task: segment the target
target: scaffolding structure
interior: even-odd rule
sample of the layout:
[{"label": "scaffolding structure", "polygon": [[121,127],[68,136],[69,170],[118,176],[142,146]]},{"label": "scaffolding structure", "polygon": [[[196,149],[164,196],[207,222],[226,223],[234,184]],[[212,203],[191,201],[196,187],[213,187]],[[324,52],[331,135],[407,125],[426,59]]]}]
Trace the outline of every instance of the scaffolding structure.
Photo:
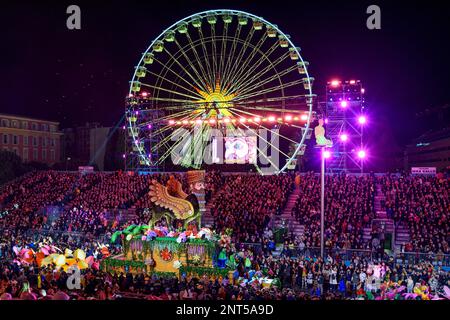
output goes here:
[{"label": "scaffolding structure", "polygon": [[364,88],[359,80],[352,80],[344,81],[334,80],[327,83],[326,88],[326,98],[325,102],[321,103],[321,108],[325,118],[326,136],[333,141],[333,146],[330,150],[331,156],[327,164],[327,170],[331,173],[343,173],[358,172],[363,173],[364,169],[363,165],[365,156],[364,145],[364,127],[365,121]]},{"label": "scaffolding structure", "polygon": [[[157,165],[159,158],[159,150],[158,146],[162,137],[158,133],[162,125],[161,121],[154,121],[163,116],[162,111],[154,108],[154,102],[146,98],[146,95],[131,95],[126,98],[125,105],[125,123],[124,127],[126,131],[125,148],[124,159],[126,171],[132,171],[142,173],[147,173],[158,172],[163,169],[161,165]],[[142,156],[142,150],[150,150],[147,158]],[[139,123],[146,123],[142,126],[135,126],[139,116]]]}]

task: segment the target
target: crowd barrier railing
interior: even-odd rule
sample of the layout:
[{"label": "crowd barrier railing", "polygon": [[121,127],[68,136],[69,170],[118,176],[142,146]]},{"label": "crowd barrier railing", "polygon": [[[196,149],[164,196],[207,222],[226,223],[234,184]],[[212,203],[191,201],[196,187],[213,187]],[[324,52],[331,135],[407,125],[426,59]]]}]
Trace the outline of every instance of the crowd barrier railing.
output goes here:
[{"label": "crowd barrier railing", "polygon": [[[411,252],[391,252],[390,255],[394,259],[396,263],[404,265],[410,265],[422,262],[428,262],[436,266],[441,266],[450,267],[450,254]],[[110,235],[106,234],[97,235],[81,232],[45,229],[29,229],[23,232],[27,236],[37,239],[40,235],[57,237],[58,236],[68,236],[79,239],[92,240],[102,243],[109,243]],[[367,249],[351,249],[325,248],[324,252],[325,256],[331,255],[333,257],[339,256],[343,260],[350,260],[355,257],[362,258],[372,261],[380,257],[378,251]],[[319,257],[321,253],[320,247],[305,247],[301,248],[297,246],[283,246],[280,254],[294,258],[303,256],[308,257]],[[242,246],[249,248],[257,252],[261,252],[265,249],[261,243],[240,242],[235,245],[238,249]],[[7,231],[14,231],[9,228],[0,227],[0,232],[4,234]]]},{"label": "crowd barrier railing", "polygon": [[[429,262],[436,266],[450,266],[450,254],[411,252],[391,252],[390,256],[394,259],[396,263],[405,265],[412,264],[416,264],[422,262]],[[363,249],[352,249],[326,248],[324,251],[325,256],[329,255],[334,256],[338,256],[345,260],[350,260],[354,257],[363,258],[373,261],[379,257],[379,253],[375,250]],[[320,257],[320,247],[306,247],[302,248],[285,246],[283,249],[282,254],[293,257],[305,256],[312,257]]]}]

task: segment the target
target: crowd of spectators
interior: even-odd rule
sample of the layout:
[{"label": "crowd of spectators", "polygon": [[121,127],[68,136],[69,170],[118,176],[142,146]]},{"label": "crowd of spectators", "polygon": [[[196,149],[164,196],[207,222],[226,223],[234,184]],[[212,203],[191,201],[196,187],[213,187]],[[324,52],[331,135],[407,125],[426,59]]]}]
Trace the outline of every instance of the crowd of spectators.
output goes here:
[{"label": "crowd of spectators", "polygon": [[[363,228],[369,226],[374,216],[374,211],[375,179],[371,176],[327,175],[325,178],[325,246],[328,247],[362,249],[366,248],[368,244],[363,242]],[[316,247],[320,246],[320,196],[321,192],[320,177],[312,172],[301,176],[299,186],[299,196],[292,211],[292,215],[305,227],[302,239],[305,243],[307,247]]]},{"label": "crowd of spectators", "polygon": [[410,242],[405,245],[405,251],[413,251],[441,253],[450,253],[449,240],[450,229],[449,214],[450,210],[449,189],[449,180],[442,177],[433,177],[406,175],[386,175],[378,178],[382,191],[386,197],[384,205],[388,216],[394,219],[396,225],[403,224],[409,228]]},{"label": "crowd of spectators", "polygon": [[228,228],[232,228],[234,240],[238,242],[261,242],[263,238],[262,234],[264,230],[268,225],[272,216],[281,213],[293,188],[293,179],[291,175],[270,176],[248,175],[229,175],[224,178],[222,186],[211,206],[211,213],[214,219],[214,228],[217,232],[221,232]]},{"label": "crowd of spectators", "polygon": [[[339,255],[329,255],[324,259],[304,255],[294,258],[284,254],[277,258],[262,251],[242,245],[234,253],[233,258],[235,269],[232,279],[206,276],[173,278],[154,275],[143,272],[126,272],[112,273],[91,269],[87,269],[82,272],[80,282],[82,288],[69,290],[67,284],[68,275],[62,270],[54,270],[53,266],[38,268],[34,265],[24,266],[2,259],[0,263],[0,300],[12,299],[39,300],[83,300],[87,299],[104,300],[127,299],[133,298],[144,299],[179,300],[274,300],[361,299],[406,299],[405,294],[414,294],[417,288],[431,298],[443,293],[443,286],[450,286],[449,273],[440,267],[427,262],[422,262],[411,265],[398,264],[392,259],[386,259],[382,262],[369,260],[355,255],[345,262]],[[269,288],[247,282],[258,275],[271,277],[276,283]],[[82,247],[88,252],[97,252],[95,245],[75,241],[71,243]],[[401,286],[405,287],[397,296],[391,292]],[[415,294],[414,299],[424,299],[420,294]],[[20,239],[14,239],[13,243],[20,243]],[[26,243],[30,239],[23,239],[22,243]]]},{"label": "crowd of spectators", "polygon": [[[32,230],[59,231],[51,235],[53,243],[72,249],[80,248],[99,259],[99,238],[127,225],[145,223],[150,220],[152,205],[148,192],[151,181],[155,179],[164,184],[169,178],[170,174],[134,175],[123,172],[83,174],[71,172],[42,171],[28,174],[5,185],[0,188],[0,299],[117,299],[134,296],[158,299],[191,300],[260,300],[363,299],[382,294],[383,287],[388,281],[403,284],[409,294],[416,287],[427,287],[429,292],[435,294],[441,290],[443,285],[450,285],[448,273],[439,266],[424,262],[406,265],[388,257],[374,262],[369,257],[353,256],[346,261],[338,255],[328,256],[324,261],[309,250],[320,245],[320,181],[318,176],[311,173],[303,175],[296,184],[293,176],[225,175],[215,170],[206,175],[205,187],[214,220],[213,228],[219,233],[232,228],[233,243],[261,243],[261,249],[237,245],[233,252],[236,259],[234,279],[250,279],[257,272],[279,280],[280,286],[266,289],[208,277],[196,279],[169,279],[143,273],[112,274],[87,268],[82,274],[82,290],[68,290],[66,284],[67,274],[50,267],[25,266],[14,262],[13,246],[23,247],[41,241],[48,236]],[[368,248],[370,244],[363,241],[363,228],[369,227],[374,216],[374,200],[376,183],[380,184],[386,199],[382,204],[395,223],[408,225],[411,240],[406,251],[449,253],[448,239],[449,231],[448,213],[449,209],[448,180],[440,178],[387,175],[382,177],[334,175],[326,177],[325,228],[325,244],[327,248],[358,249]],[[305,227],[303,236],[286,240],[280,256],[274,256],[275,243],[269,222],[273,216],[282,213],[289,196],[295,187],[299,188],[299,195],[291,214]],[[132,209],[134,218],[122,220],[110,212]],[[53,220],[44,209],[48,206],[57,206],[62,210]],[[110,247],[111,253],[118,253],[121,249],[119,245]],[[187,191],[186,181],[182,175],[176,175]]]},{"label": "crowd of spectators", "polygon": [[[26,231],[30,229],[41,229],[73,232],[88,233],[95,236],[116,230],[124,225],[132,223],[148,223],[153,205],[148,194],[150,183],[154,180],[164,184],[169,178],[169,174],[136,175],[123,172],[82,174],[73,172],[43,171],[36,171],[13,181],[3,186],[0,190],[0,207],[1,211],[0,228],[5,228]],[[128,221],[122,221],[119,216],[115,216],[111,213],[123,212],[131,208],[135,210],[132,219]],[[55,220],[50,221],[46,206],[57,206],[59,213]],[[187,186],[186,182],[182,175],[175,174],[175,178],[181,180],[185,191]]]}]

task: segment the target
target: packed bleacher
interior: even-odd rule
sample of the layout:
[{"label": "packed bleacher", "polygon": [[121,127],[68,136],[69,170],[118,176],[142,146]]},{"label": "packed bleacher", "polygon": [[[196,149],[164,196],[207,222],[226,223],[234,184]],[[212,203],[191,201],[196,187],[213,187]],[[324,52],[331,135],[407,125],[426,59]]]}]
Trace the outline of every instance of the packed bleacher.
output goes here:
[{"label": "packed bleacher", "polygon": [[221,188],[218,195],[213,199],[211,213],[214,218],[214,224],[213,228],[219,232],[223,231],[228,228],[233,228],[233,238],[239,242],[261,242],[263,238],[262,234],[264,230],[268,225],[272,216],[276,214],[280,214],[293,187],[293,180],[291,175],[271,176],[245,175],[231,175],[225,177]]},{"label": "packed bleacher", "polygon": [[[206,191],[214,221],[214,228],[218,233],[231,227],[234,245],[230,248],[235,260],[235,278],[249,279],[257,272],[279,280],[280,286],[269,288],[237,285],[224,279],[195,278],[169,279],[147,274],[112,274],[90,269],[83,272],[83,290],[67,291],[64,283],[68,276],[61,270],[56,272],[50,267],[41,269],[18,264],[14,259],[14,247],[27,247],[49,236],[55,244],[61,244],[72,249],[81,248],[101,259],[99,238],[130,224],[147,223],[151,217],[152,204],[147,193],[152,179],[165,183],[170,174],[130,175],[123,172],[83,174],[70,172],[42,171],[28,174],[0,187],[0,299],[116,299],[135,297],[150,299],[206,300],[211,299],[248,300],[371,299],[389,299],[395,296],[399,299],[428,299],[442,295],[443,285],[449,285],[449,274],[441,265],[417,260],[412,263],[401,263],[390,255],[374,260],[369,256],[354,255],[347,259],[334,251],[323,261],[313,252],[320,244],[320,178],[312,173],[302,175],[298,186],[299,196],[291,213],[305,228],[304,236],[287,238],[280,255],[275,255],[275,242],[270,223],[271,219],[282,212],[295,185],[293,176],[224,175],[217,171],[206,173]],[[448,214],[449,210],[448,179],[437,178],[386,176],[379,178],[370,175],[362,176],[326,176],[326,209],[325,242],[327,249],[363,249],[371,246],[362,239],[363,228],[369,226],[374,216],[375,183],[381,184],[386,200],[383,205],[396,224],[403,223],[409,226],[411,240],[406,251],[449,253],[448,242],[449,229]],[[129,209],[133,212],[133,219],[119,220],[110,212]],[[45,206],[59,206],[62,210],[55,220],[50,222]],[[119,243],[108,248],[112,254],[121,252]],[[246,242],[259,244],[255,247],[242,244]],[[32,288],[23,292],[24,285]],[[182,174],[179,178],[186,185]]]},{"label": "packed bleacher", "polygon": [[[363,228],[369,225],[374,216],[373,209],[374,204],[375,182],[373,176],[367,176],[361,177],[355,176],[336,175],[325,177],[325,187],[325,246],[329,247],[361,249],[367,248],[368,244],[363,242]],[[292,215],[303,225],[306,227],[301,241],[304,241],[307,247],[316,247],[320,246],[320,177],[312,173],[301,176],[300,182],[300,194],[292,211]]]},{"label": "packed bleacher", "polygon": [[[27,229],[39,229],[43,228],[52,230],[87,233],[97,235],[111,231],[122,226],[121,222],[125,224],[136,223],[147,223],[151,217],[149,212],[153,205],[148,194],[149,187],[153,179],[165,184],[169,178],[170,174],[132,175],[123,172],[84,174],[69,172],[47,171],[41,171],[29,174],[5,185],[0,190],[0,207],[3,212],[8,212],[0,221],[0,228]],[[107,221],[106,214],[117,209],[129,209],[134,208],[135,220],[130,221]],[[48,216],[44,210],[49,205],[59,206],[62,211],[57,220],[47,224]],[[179,179],[186,185],[182,175],[174,175]]]},{"label": "packed bleacher", "polygon": [[382,186],[382,190],[386,197],[385,206],[388,216],[393,218],[396,224],[404,224],[408,226],[411,241],[405,245],[405,251],[414,251],[440,253],[450,253],[449,241],[450,237],[450,226],[449,215],[450,209],[449,186],[449,180],[442,177],[385,175],[385,176],[378,178]]}]

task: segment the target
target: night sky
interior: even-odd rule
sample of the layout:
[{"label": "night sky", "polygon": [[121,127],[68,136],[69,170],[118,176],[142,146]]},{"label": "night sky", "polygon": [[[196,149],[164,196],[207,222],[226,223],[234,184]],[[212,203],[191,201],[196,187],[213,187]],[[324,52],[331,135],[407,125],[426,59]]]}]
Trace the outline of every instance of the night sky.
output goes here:
[{"label": "night sky", "polygon": [[[315,94],[324,94],[324,84],[331,79],[361,79],[366,89],[367,105],[376,128],[393,137],[401,145],[431,126],[415,118],[415,112],[450,102],[450,6],[438,1],[426,1],[421,5],[403,1],[376,2],[358,1],[269,1],[98,1],[86,2],[73,0],[69,1],[16,1],[1,5],[0,21],[1,31],[0,89],[2,93],[0,112],[57,120],[65,127],[83,124],[88,121],[97,121],[109,126],[119,122],[124,110],[124,98],[128,91],[128,83],[141,54],[160,32],[174,22],[196,12],[216,8],[240,9],[263,17],[291,36],[294,43],[302,48],[302,56],[310,62],[310,74],[316,78]],[[79,4],[82,12],[82,30],[73,31],[66,29],[66,7],[71,4]],[[366,26],[366,7],[371,4],[379,4],[382,14],[382,30],[368,30]],[[443,124],[430,123],[436,129]]]}]

